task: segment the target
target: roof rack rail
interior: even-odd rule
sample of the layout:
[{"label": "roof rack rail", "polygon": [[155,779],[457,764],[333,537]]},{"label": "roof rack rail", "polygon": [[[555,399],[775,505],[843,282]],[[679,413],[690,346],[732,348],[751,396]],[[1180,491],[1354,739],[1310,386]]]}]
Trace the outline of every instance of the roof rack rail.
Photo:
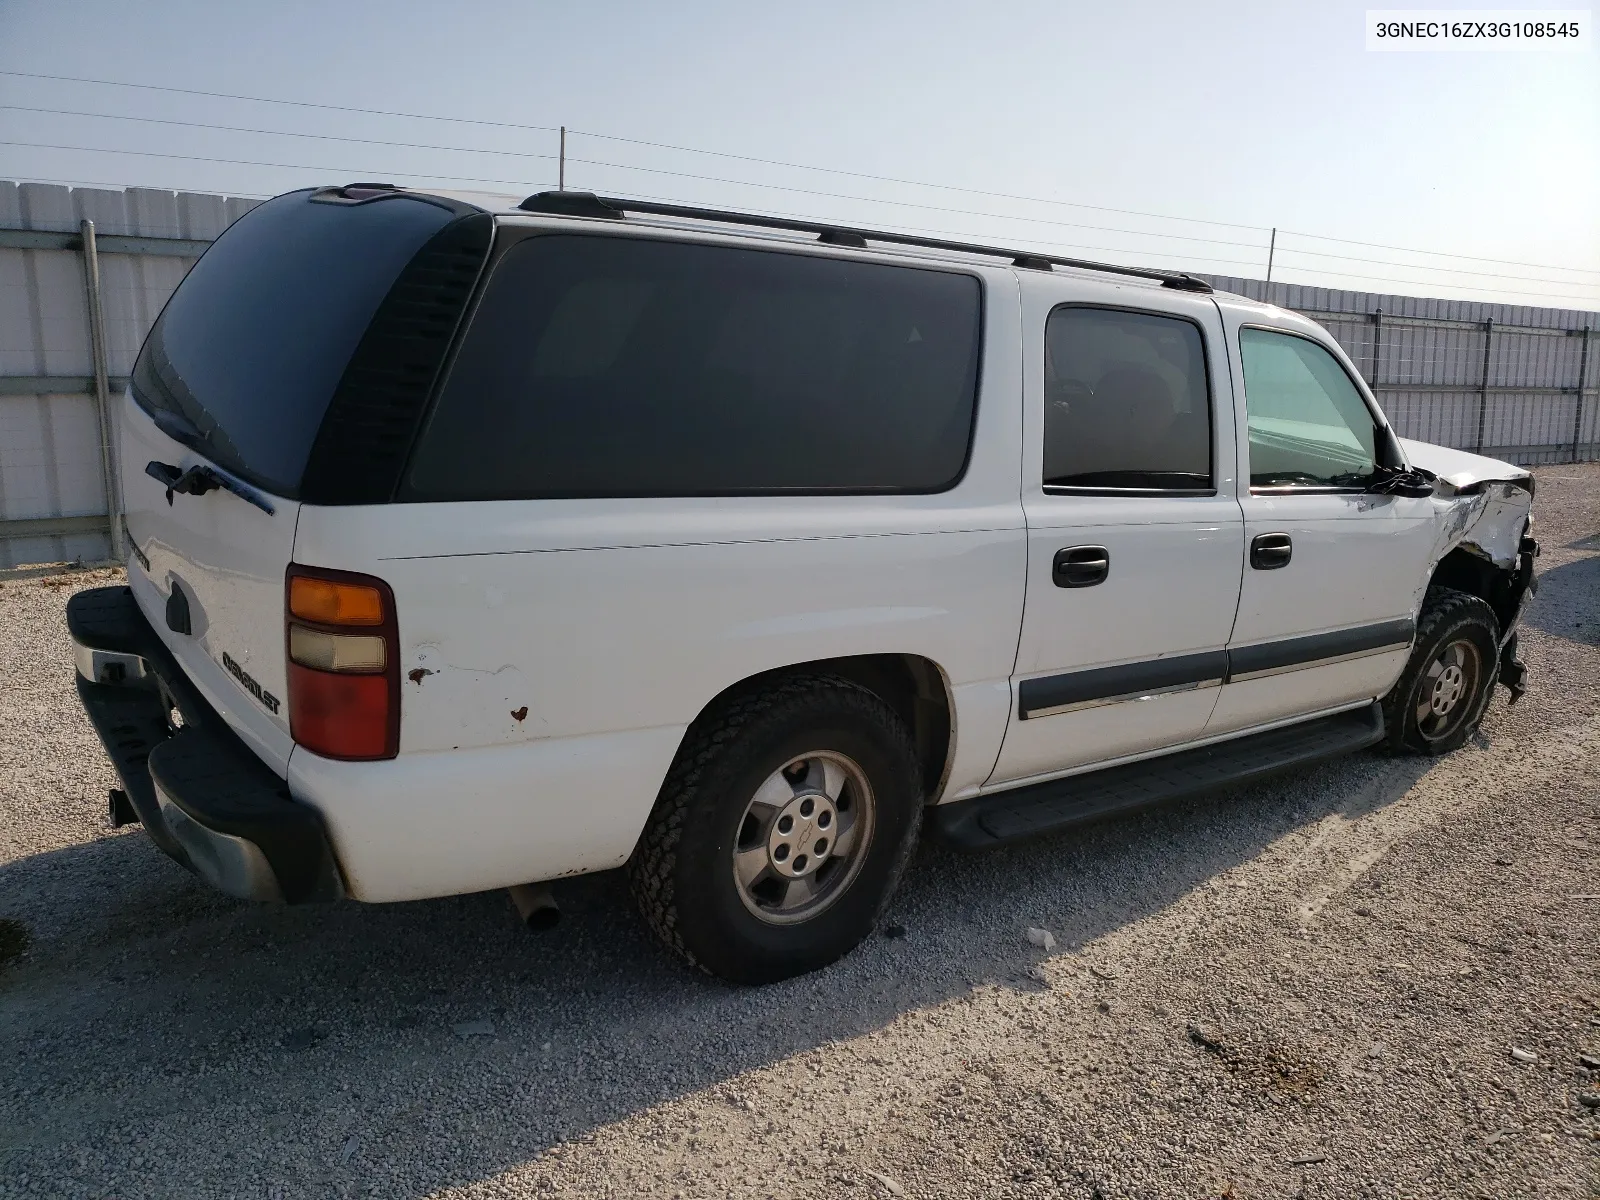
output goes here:
[{"label": "roof rack rail", "polygon": [[870,242],[1006,258],[1018,267],[1043,270],[1061,266],[1155,281],[1168,288],[1207,293],[1213,290],[1205,281],[1187,273],[1138,268],[891,232],[875,231],[802,220],[649,201],[599,196],[589,192],[545,192],[530,195],[517,206],[524,211],[565,215],[617,218],[629,212],[814,234],[825,244],[863,248]]}]

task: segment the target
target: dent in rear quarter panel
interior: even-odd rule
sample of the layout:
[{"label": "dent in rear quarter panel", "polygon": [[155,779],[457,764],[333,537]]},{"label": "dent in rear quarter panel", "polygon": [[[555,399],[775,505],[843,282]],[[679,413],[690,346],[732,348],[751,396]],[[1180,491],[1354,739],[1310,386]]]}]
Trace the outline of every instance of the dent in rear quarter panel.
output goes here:
[{"label": "dent in rear quarter panel", "polygon": [[972,456],[960,484],[939,495],[557,500],[303,508],[296,543],[297,562],[374,573],[395,590],[401,645],[402,717],[400,758],[388,764],[333,764],[296,750],[290,784],[325,813],[355,895],[376,899],[474,890],[616,865],[630,853],[688,725],[716,695],[745,678],[795,663],[855,654],[914,653],[937,663],[953,700],[955,752],[944,795],[970,791],[991,772],[1007,720],[1026,570],[1026,545],[1019,495],[1021,433],[1016,284],[1001,271],[987,305],[985,365]]}]

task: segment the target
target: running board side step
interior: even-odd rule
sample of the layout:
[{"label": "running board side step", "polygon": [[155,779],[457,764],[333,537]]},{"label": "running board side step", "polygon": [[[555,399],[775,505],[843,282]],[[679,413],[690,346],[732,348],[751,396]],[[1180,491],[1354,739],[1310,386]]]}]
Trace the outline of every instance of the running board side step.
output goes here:
[{"label": "running board side step", "polygon": [[926,815],[930,826],[945,840],[963,849],[974,850],[1005,844],[1112,815],[1248,783],[1279,772],[1366,748],[1382,741],[1385,731],[1381,707],[1376,702],[1365,708],[1147,760],[936,806]]}]

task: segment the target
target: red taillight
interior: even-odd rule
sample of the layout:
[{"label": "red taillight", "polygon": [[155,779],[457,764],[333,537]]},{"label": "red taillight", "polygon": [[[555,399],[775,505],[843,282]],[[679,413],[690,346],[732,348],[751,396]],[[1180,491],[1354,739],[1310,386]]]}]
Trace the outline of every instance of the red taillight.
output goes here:
[{"label": "red taillight", "polygon": [[289,666],[290,721],[293,740],[319,754],[340,759],[380,759],[394,756],[389,747],[390,698],[388,680],[384,675],[355,675],[316,670],[291,662]]},{"label": "red taillight", "polygon": [[290,565],[286,580],[286,642],[290,731],[295,742],[322,756],[347,760],[391,759],[398,753],[400,701],[397,625],[393,593],[384,581],[360,574]]}]

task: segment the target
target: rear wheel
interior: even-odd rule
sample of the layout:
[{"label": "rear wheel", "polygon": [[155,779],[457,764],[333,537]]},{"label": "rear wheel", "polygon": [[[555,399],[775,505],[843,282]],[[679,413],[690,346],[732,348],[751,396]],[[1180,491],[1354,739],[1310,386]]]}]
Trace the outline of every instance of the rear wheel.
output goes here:
[{"label": "rear wheel", "polygon": [[898,715],[877,695],[844,678],[805,675],[732,698],[692,726],[628,868],[632,889],[644,917],[664,943],[692,965],[736,982],[755,983],[777,980],[822,967],[849,951],[870,931],[898,882],[921,825],[920,770],[911,737]]},{"label": "rear wheel", "polygon": [[1498,665],[1499,627],[1493,610],[1479,597],[1451,589],[1431,589],[1421,614],[1411,659],[1396,685],[1382,703],[1387,727],[1386,745],[1395,750],[1430,755],[1446,754],[1464,744],[1476,731],[1491,698]]}]

